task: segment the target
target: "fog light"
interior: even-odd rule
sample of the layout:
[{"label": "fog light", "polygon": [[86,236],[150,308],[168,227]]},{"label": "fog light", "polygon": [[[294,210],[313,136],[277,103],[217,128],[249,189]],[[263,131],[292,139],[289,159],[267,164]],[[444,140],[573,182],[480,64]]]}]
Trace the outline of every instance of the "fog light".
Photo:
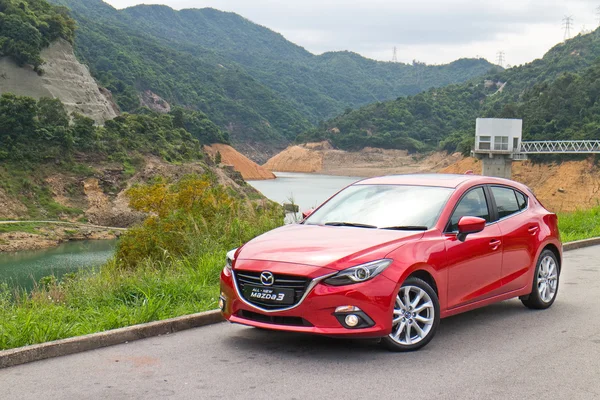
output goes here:
[{"label": "fog light", "polygon": [[353,314],[350,314],[345,317],[345,323],[350,327],[355,327],[359,322],[359,317]]}]

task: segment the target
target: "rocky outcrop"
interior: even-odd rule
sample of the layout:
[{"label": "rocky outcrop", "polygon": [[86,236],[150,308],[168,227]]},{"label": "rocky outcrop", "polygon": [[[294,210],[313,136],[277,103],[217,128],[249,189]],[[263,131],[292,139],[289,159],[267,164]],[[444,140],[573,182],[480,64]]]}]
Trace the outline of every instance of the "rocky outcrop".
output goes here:
[{"label": "rocky outcrop", "polygon": [[160,96],[149,90],[143,91],[140,96],[141,98],[141,105],[149,108],[154,111],[161,113],[166,113],[170,112],[171,108],[170,104]]},{"label": "rocky outcrop", "polygon": [[117,238],[123,231],[106,228],[73,225],[68,226],[53,224],[39,224],[32,232],[20,232],[20,231],[0,233],[0,252],[13,252],[27,250],[36,250],[54,247],[64,242],[74,240],[105,240]]},{"label": "rocky outcrop", "polygon": [[262,167],[242,154],[237,151],[231,146],[223,144],[213,144],[209,146],[204,146],[204,150],[213,158],[213,160],[217,158],[217,153],[220,153],[221,157],[221,163],[225,165],[229,165],[233,167],[233,169],[239,172],[245,180],[257,180],[274,179],[275,175],[267,169]]},{"label": "rocky outcrop", "polygon": [[29,67],[20,67],[9,57],[0,57],[0,93],[10,92],[19,95],[32,97],[38,99],[42,97],[57,98],[63,102],[69,113],[74,112],[80,113],[93,119],[99,124],[103,124],[107,120],[117,116],[118,110],[108,90],[100,88],[85,65],[81,64],[75,57],[71,44],[61,39],[54,42],[48,47],[42,50],[41,56],[45,62],[42,66],[43,73],[39,75]]}]

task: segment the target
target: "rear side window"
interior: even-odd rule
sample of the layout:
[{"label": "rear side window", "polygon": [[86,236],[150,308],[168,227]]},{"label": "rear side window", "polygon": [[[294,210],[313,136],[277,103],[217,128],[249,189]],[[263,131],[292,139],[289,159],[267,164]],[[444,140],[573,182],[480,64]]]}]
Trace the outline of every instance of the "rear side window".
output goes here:
[{"label": "rear side window", "polygon": [[491,189],[496,205],[499,219],[506,217],[520,211],[520,207],[517,201],[515,191],[509,188],[499,187],[492,187]]},{"label": "rear side window", "polygon": [[520,211],[521,210],[525,210],[523,209],[527,208],[527,199],[524,194],[520,193],[522,192],[515,191],[516,196]]},{"label": "rear side window", "polygon": [[485,194],[483,188],[479,187],[471,190],[460,200],[451,218],[450,223],[449,231],[453,232],[458,230],[458,222],[462,216],[471,216],[483,218],[488,222],[490,222],[490,215],[487,204]]}]

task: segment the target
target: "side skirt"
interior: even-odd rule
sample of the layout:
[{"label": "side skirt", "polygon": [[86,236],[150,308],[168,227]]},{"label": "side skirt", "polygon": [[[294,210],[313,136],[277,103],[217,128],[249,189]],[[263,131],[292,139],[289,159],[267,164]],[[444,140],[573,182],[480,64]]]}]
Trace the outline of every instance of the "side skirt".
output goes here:
[{"label": "side skirt", "polygon": [[531,291],[531,286],[526,286],[526,287],[502,294],[474,302],[449,309],[445,310],[440,313],[440,317],[444,318],[461,313],[502,301],[517,297],[529,295]]}]

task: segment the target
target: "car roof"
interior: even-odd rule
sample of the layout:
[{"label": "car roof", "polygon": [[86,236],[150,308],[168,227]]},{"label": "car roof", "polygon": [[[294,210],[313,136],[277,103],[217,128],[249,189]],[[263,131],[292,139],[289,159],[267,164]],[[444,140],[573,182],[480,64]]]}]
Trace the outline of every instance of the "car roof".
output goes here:
[{"label": "car roof", "polygon": [[429,186],[453,188],[466,184],[470,186],[478,184],[496,184],[509,185],[515,187],[523,186],[516,182],[506,179],[470,174],[447,174],[425,173],[423,174],[411,174],[393,175],[370,178],[365,179],[355,183],[355,185],[402,185]]}]

